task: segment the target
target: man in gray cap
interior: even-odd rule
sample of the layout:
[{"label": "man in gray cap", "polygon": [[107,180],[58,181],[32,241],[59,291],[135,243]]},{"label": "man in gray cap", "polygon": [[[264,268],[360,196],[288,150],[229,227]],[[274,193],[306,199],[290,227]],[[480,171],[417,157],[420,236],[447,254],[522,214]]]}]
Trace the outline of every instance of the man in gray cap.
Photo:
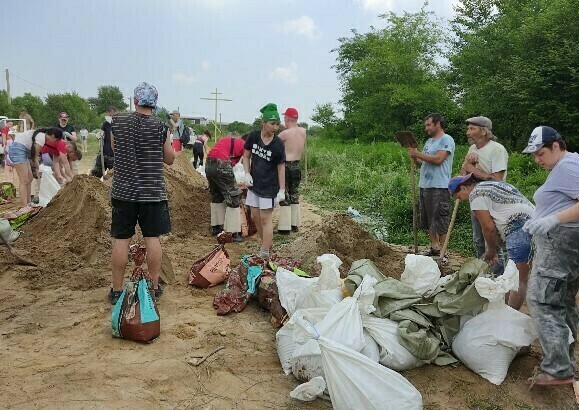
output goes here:
[{"label": "man in gray cap", "polygon": [[115,304],[122,292],[123,279],[128,259],[129,246],[138,222],[145,241],[147,253],[146,259],[148,270],[152,279],[155,298],[160,298],[162,289],[158,283],[161,270],[162,251],[159,236],[170,232],[171,226],[164,176],[163,163],[170,165],[175,161],[169,133],[165,124],[153,115],[157,103],[158,93],[155,87],[144,82],[136,87],[134,93],[135,111],[115,114],[112,118],[111,129],[111,144],[114,150],[115,168],[110,194],[112,209],[111,236],[115,239],[112,252],[112,287],[108,295],[110,303]]},{"label": "man in gray cap", "polygon": [[[467,137],[474,142],[469,149],[460,172],[464,175],[472,173],[473,177],[479,181],[502,181],[506,179],[508,162],[508,154],[504,146],[497,142],[495,137],[492,133],[492,123],[489,118],[482,116],[477,116],[466,120],[467,126]],[[473,232],[473,243],[478,258],[482,258],[486,251],[486,245],[480,223],[471,211],[471,217]],[[502,249],[499,246],[498,253],[498,263],[494,264],[492,268],[495,276],[501,275],[504,271],[504,257]]]}]

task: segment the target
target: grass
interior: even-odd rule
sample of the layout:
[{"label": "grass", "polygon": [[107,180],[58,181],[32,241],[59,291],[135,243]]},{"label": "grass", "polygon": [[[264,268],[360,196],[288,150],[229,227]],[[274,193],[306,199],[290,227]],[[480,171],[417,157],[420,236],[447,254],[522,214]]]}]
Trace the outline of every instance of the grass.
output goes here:
[{"label": "grass", "polygon": [[[412,200],[410,178],[410,162],[406,151],[398,144],[386,142],[362,143],[355,140],[346,142],[324,139],[313,138],[308,140],[308,181],[303,190],[306,199],[321,207],[334,211],[344,211],[351,206],[367,217],[363,219],[367,228],[372,231],[379,230],[386,241],[397,244],[408,245],[412,243]],[[510,154],[507,181],[515,186],[531,200],[534,192],[545,180],[547,172],[540,169],[529,155],[514,153]],[[469,208],[466,204],[462,204],[459,209],[454,229],[451,236],[449,248],[469,255],[474,255]],[[469,147],[457,145],[453,165],[453,175],[457,175]],[[419,245],[426,245],[430,242],[425,232],[419,232]],[[417,168],[416,182],[418,185],[419,173]]]}]

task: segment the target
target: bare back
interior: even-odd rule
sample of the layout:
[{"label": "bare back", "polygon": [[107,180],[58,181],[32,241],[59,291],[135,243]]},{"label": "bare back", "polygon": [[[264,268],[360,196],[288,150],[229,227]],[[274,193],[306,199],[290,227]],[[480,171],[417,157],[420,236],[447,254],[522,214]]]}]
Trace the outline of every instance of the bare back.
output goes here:
[{"label": "bare back", "polygon": [[304,150],[306,139],[306,131],[304,128],[297,126],[291,127],[281,132],[279,136],[283,142],[285,147],[286,161],[293,161],[300,160],[302,156]]}]

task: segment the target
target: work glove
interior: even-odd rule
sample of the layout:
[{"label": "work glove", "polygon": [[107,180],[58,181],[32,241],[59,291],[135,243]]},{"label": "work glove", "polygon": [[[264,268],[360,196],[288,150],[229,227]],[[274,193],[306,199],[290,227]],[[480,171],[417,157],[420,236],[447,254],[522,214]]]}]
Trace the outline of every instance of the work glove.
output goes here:
[{"label": "work glove", "polygon": [[525,223],[522,229],[527,232],[531,235],[539,234],[540,235],[544,235],[548,233],[553,228],[560,224],[560,222],[556,215],[552,215],[550,216],[544,217],[534,220],[530,220]]},{"label": "work glove", "polygon": [[276,200],[279,202],[285,201],[286,197],[285,193],[285,189],[280,189],[276,196]]},{"label": "work glove", "polygon": [[251,175],[251,174],[246,172],[244,178],[244,182],[247,187],[249,187],[253,186],[253,179]]}]

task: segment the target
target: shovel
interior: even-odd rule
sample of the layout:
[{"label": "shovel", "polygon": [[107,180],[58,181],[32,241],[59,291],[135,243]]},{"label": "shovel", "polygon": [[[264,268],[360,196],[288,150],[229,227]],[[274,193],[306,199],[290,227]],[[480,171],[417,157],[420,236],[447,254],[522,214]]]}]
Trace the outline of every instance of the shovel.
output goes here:
[{"label": "shovel", "polygon": [[0,236],[0,242],[4,244],[8,249],[11,255],[15,257],[19,262],[19,264],[27,266],[34,266],[34,267],[38,266],[36,263],[21,256],[16,253],[13,248],[7,240],[1,235]]},{"label": "shovel", "polygon": [[443,258],[446,252],[450,238],[453,227],[454,226],[460,202],[460,200],[456,199],[450,223],[447,232],[446,236],[445,241],[440,252],[440,257],[437,264],[441,265],[442,258]]},{"label": "shovel", "polygon": [[[417,254],[418,253],[417,230],[417,220],[416,197],[415,174],[415,161],[411,157],[410,166],[410,177],[412,196],[413,225],[413,237],[414,253]],[[418,146],[417,142],[412,132],[408,131],[399,131],[394,134],[399,143],[405,148],[417,148]]]}]

